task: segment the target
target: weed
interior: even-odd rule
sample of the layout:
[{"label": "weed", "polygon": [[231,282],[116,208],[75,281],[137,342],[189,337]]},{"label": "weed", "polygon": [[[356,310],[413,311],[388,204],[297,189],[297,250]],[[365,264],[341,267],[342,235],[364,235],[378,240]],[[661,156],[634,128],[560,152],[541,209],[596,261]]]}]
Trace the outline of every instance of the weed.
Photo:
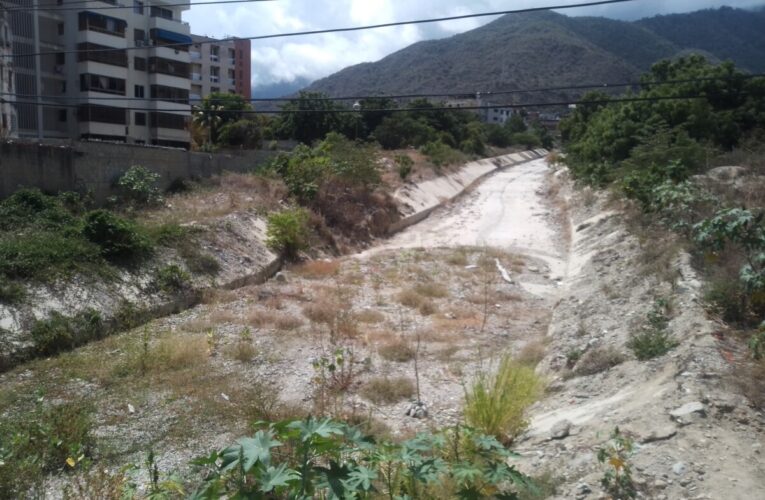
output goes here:
[{"label": "weed", "polygon": [[249,328],[244,328],[240,334],[239,338],[232,351],[232,357],[237,360],[243,363],[249,363],[257,354],[257,350],[252,343],[252,334]]},{"label": "weed", "polygon": [[404,377],[396,377],[392,378],[384,377],[377,377],[368,381],[361,389],[361,395],[368,400],[377,405],[389,404],[393,404],[411,397],[415,394],[415,385],[411,379]]},{"label": "weed", "polygon": [[520,489],[518,493],[518,500],[542,500],[551,498],[560,493],[559,488],[564,482],[564,478],[555,475],[548,471],[531,478],[528,486]]},{"label": "weed", "polygon": [[410,288],[401,291],[397,296],[398,302],[407,307],[415,309],[419,308],[427,300],[419,294],[416,290]]},{"label": "weed", "polygon": [[642,361],[652,359],[664,355],[672,349],[677,346],[677,342],[673,340],[668,331],[669,318],[667,314],[669,306],[668,302],[662,299],[657,299],[652,310],[648,314],[646,322],[643,326],[643,331],[632,336],[627,345],[634,353],[637,358]]},{"label": "weed", "polygon": [[465,392],[465,416],[467,423],[482,432],[496,437],[501,440],[511,440],[527,427],[527,422],[523,419],[526,408],[536,401],[542,390],[543,384],[532,368],[515,362],[510,356],[505,355],[500,361],[495,373],[480,372],[469,388]]},{"label": "weed", "polygon": [[401,339],[385,344],[379,348],[378,352],[383,359],[390,361],[402,363],[410,361],[414,359],[415,353],[414,349],[408,343]]},{"label": "weed", "polygon": [[565,356],[566,358],[566,367],[569,369],[573,369],[577,362],[581,359],[583,352],[579,349],[574,348],[566,352]]},{"label": "weed", "polygon": [[0,274],[0,304],[4,304],[13,305],[22,302],[26,296],[26,290],[21,284],[7,280]]},{"label": "weed", "polygon": [[17,419],[6,418],[0,421],[0,435],[4,436],[0,446],[0,456],[2,460],[0,468],[0,498],[19,498],[26,497],[41,486],[45,474],[77,467],[89,461],[93,445],[93,439],[91,435],[91,408],[81,403],[70,403],[52,406],[46,404],[43,396],[37,394],[34,412]]},{"label": "weed", "polygon": [[591,349],[580,355],[580,357],[574,368],[574,374],[578,376],[585,376],[597,374],[607,370],[624,362],[626,359],[624,355],[613,347],[600,347]]},{"label": "weed", "polygon": [[205,274],[211,276],[217,275],[221,269],[221,264],[215,257],[210,254],[199,252],[182,252],[182,256],[188,268],[192,273],[201,274]]},{"label": "weed", "polygon": [[280,314],[276,316],[273,323],[276,329],[289,331],[298,329],[303,325],[303,321],[300,318],[289,315]]},{"label": "weed", "polygon": [[69,317],[54,311],[48,319],[35,321],[31,329],[31,336],[37,352],[42,355],[49,355],[72,349],[89,341],[103,336],[105,330],[101,316],[97,311],[90,309]]},{"label": "weed", "polygon": [[600,482],[603,488],[614,500],[623,500],[637,498],[637,492],[631,476],[631,468],[629,460],[634,448],[633,440],[622,434],[617,426],[613,431],[610,441],[603,447],[598,450],[597,457],[599,462],[608,468]]},{"label": "weed", "polygon": [[158,270],[155,280],[159,289],[166,293],[172,293],[184,291],[190,287],[191,276],[176,264],[170,264]]},{"label": "weed", "polygon": [[150,369],[154,371],[160,371],[167,370],[171,371],[189,368],[197,369],[207,364],[209,348],[207,337],[197,336],[192,337],[186,336],[162,337],[152,351],[150,358]]},{"label": "weed", "polygon": [[309,217],[307,211],[301,208],[285,209],[281,212],[270,214],[268,217],[267,238],[266,242],[269,248],[280,253],[289,260],[296,260],[300,251],[305,250],[308,246],[309,231],[308,226]]},{"label": "weed", "polygon": [[434,302],[428,300],[424,300],[419,306],[418,310],[422,316],[429,316],[434,314],[439,311]]},{"label": "weed", "polygon": [[466,249],[461,248],[451,252],[447,257],[445,261],[449,264],[455,266],[463,267],[468,265],[468,254]]}]

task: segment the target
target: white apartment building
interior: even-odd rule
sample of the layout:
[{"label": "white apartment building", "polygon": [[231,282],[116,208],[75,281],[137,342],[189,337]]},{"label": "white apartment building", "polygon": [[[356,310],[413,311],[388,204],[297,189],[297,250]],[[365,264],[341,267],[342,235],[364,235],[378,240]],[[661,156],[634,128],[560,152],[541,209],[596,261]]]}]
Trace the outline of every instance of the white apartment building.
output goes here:
[{"label": "white apartment building", "polygon": [[[8,0],[16,72],[17,106],[20,137],[89,139],[179,147],[188,147],[190,141],[188,128],[191,112],[189,101],[190,72],[188,47],[191,43],[188,24],[181,21],[182,12],[189,9],[189,4],[179,5],[177,0],[137,1],[121,4],[114,0],[91,1],[58,0],[54,7],[51,0],[43,0],[45,9],[13,11],[13,7],[35,7],[39,0]],[[47,53],[38,57],[19,57],[19,53]],[[102,9],[109,6],[122,8]]]},{"label": "white apartment building", "polygon": [[232,93],[238,94],[248,100],[252,98],[251,91],[251,41],[246,39],[228,40],[220,40],[191,34],[194,43],[190,49],[191,75],[191,98],[197,101],[213,92]]},{"label": "white apartment building", "polygon": [[12,51],[12,42],[10,29],[5,11],[0,11],[0,138],[15,137],[18,126],[16,115],[13,76],[13,61],[11,57]]}]

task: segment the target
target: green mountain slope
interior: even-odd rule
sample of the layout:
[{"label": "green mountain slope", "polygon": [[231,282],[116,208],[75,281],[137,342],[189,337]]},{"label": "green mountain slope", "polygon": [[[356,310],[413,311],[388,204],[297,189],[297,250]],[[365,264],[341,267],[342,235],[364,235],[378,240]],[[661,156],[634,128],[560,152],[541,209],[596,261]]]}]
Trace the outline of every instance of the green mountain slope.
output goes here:
[{"label": "green mountain slope", "polygon": [[[723,8],[679,15],[661,16],[632,23],[593,17],[570,17],[550,12],[504,16],[480,28],[444,39],[419,42],[375,62],[356,65],[313,83],[307,90],[325,92],[334,96],[344,95],[463,92],[489,91],[635,80],[657,60],[697,51],[719,60],[731,59],[743,68],[755,71],[765,71],[765,13]],[[540,94],[519,94],[496,101],[528,103],[542,100]],[[572,97],[560,92],[543,96],[546,101]]]}]

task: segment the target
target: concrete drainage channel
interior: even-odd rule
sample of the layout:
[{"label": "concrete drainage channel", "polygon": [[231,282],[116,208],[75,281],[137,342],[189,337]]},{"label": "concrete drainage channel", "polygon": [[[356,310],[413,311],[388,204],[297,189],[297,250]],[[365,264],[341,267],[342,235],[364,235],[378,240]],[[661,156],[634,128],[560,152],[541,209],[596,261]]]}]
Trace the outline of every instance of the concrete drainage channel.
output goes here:
[{"label": "concrete drainage channel", "polygon": [[[0,303],[0,371],[5,371],[38,355],[29,333],[34,320],[48,317],[55,313],[67,316],[74,316],[89,309],[99,310],[106,328],[112,333],[120,332],[126,310],[135,316],[126,326],[133,328],[152,320],[181,312],[199,304],[207,291],[214,289],[232,290],[246,286],[265,283],[282,269],[283,261],[265,247],[265,222],[252,215],[232,214],[212,227],[217,241],[214,251],[222,260],[222,281],[211,286],[207,281],[195,278],[191,290],[173,295],[155,293],[148,295],[143,291],[153,278],[153,272],[125,273],[113,284],[76,280],[63,286],[37,287],[28,295],[34,298],[34,304],[12,307]],[[392,225],[387,233],[391,236],[425,219],[436,209],[458,198],[490,174],[543,157],[547,154],[547,150],[539,149],[469,162],[456,172],[420,183],[408,183],[393,194],[400,207],[402,219]]]}]

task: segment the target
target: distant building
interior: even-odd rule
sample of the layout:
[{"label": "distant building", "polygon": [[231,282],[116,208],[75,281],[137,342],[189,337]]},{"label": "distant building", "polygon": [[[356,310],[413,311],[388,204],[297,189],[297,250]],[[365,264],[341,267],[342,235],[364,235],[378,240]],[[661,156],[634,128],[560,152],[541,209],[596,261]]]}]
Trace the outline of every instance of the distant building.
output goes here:
[{"label": "distant building", "polygon": [[11,57],[12,53],[12,42],[10,29],[5,11],[0,11],[0,138],[17,137],[17,118],[14,103],[15,102],[13,77],[13,61]]},{"label": "distant building", "polygon": [[485,123],[490,123],[503,125],[512,117],[515,112],[512,108],[504,108],[492,103],[485,102],[482,104],[488,108],[483,109],[482,118]]},{"label": "distant building", "polygon": [[251,99],[251,40],[238,40],[224,41],[202,36],[192,35],[193,44],[190,51],[191,71],[191,99],[195,101],[205,97],[211,93],[218,92],[239,94],[247,100]]},{"label": "distant building", "polygon": [[[17,93],[25,97],[17,99],[18,133],[20,137],[89,139],[179,147],[188,147],[190,142],[188,127],[191,114],[189,102],[189,25],[181,20],[182,12],[189,9],[189,3],[179,5],[178,0],[155,0],[149,5],[137,0],[128,6],[109,0],[96,1],[66,0],[45,3],[45,9],[25,10],[39,5],[37,0],[6,0],[14,55],[14,88]],[[105,4],[123,8],[100,10]],[[25,54],[44,53],[40,56],[19,57]]]}]

